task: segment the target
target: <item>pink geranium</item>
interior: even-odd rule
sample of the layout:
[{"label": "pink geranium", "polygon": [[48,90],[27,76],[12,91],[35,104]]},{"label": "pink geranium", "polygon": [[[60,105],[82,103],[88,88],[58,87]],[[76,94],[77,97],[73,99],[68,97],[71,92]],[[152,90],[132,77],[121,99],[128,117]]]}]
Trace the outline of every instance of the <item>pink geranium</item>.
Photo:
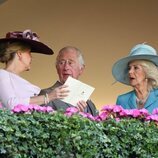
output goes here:
[{"label": "pink geranium", "polygon": [[102,111],[105,111],[112,112],[115,106],[116,105],[107,105],[103,106],[104,107],[100,110]]},{"label": "pink geranium", "polygon": [[[114,118],[117,120],[120,120],[122,118],[137,118],[143,120],[141,119],[145,120],[146,117],[150,115],[148,111],[149,110],[143,109],[124,109],[119,105],[106,105],[108,106],[104,106],[101,110],[101,113],[98,117],[97,115],[96,121],[103,121],[107,119]],[[158,113],[158,111],[155,111],[155,113]]]},{"label": "pink geranium", "polygon": [[[158,125],[158,109],[153,110],[153,113],[151,114],[148,113],[148,110],[144,109],[123,109],[121,106],[117,105],[107,105],[102,108],[101,113],[97,116],[95,116],[95,117],[88,113],[83,112],[79,112],[78,108],[74,107],[71,107],[67,108],[64,114],[70,117],[75,114],[78,114],[93,121],[98,121],[96,122],[105,121],[112,118],[116,120],[117,121],[121,121],[122,118],[134,118],[139,119],[143,121],[147,121],[149,122],[153,121],[157,123]],[[12,111],[14,113],[30,113],[34,111],[41,112],[46,112],[51,113],[49,112],[54,112],[53,108],[49,106],[30,105],[25,105],[19,104],[13,108]]]},{"label": "pink geranium", "polygon": [[42,112],[53,112],[54,111],[52,107],[48,106],[42,106],[36,105],[30,104],[32,105],[25,105],[19,104],[15,106],[12,110],[13,113],[29,113],[33,111]]},{"label": "pink geranium", "polygon": [[108,112],[102,112],[102,113],[95,117],[95,120],[99,122],[102,121],[104,121],[110,116],[106,113]]},{"label": "pink geranium", "polygon": [[156,115],[149,115],[146,119],[146,121],[154,121],[158,123],[158,115],[154,114]]},{"label": "pink geranium", "polygon": [[42,107],[38,105],[33,105],[33,109],[36,111],[42,111]]},{"label": "pink geranium", "polygon": [[29,107],[21,104],[19,104],[15,106],[12,110],[12,112],[16,113],[23,112],[28,112],[29,111]]},{"label": "pink geranium", "polygon": [[157,108],[155,109],[154,109],[152,113],[153,115],[157,114],[158,116],[158,108]]},{"label": "pink geranium", "polygon": [[139,110],[137,109],[131,109],[131,116],[135,118],[137,118],[141,116],[141,114]]},{"label": "pink geranium", "polygon": [[144,108],[139,110],[142,115],[147,116],[149,115],[149,113],[147,109]]},{"label": "pink geranium", "polygon": [[80,112],[79,113],[80,115],[93,121],[95,121],[95,117],[88,113]]},{"label": "pink geranium", "polygon": [[118,114],[122,117],[126,117],[131,114],[131,111],[127,109],[125,109],[123,110]]},{"label": "pink geranium", "polygon": [[120,106],[115,105],[113,109],[113,112],[119,113],[122,112],[123,108]]},{"label": "pink geranium", "polygon": [[74,114],[78,113],[80,111],[75,107],[68,107],[65,112],[65,115],[68,116],[72,116]]},{"label": "pink geranium", "polygon": [[53,112],[54,111],[52,107],[48,106],[46,106],[46,112]]},{"label": "pink geranium", "polygon": [[0,109],[4,108],[3,107],[2,103],[0,101]]}]

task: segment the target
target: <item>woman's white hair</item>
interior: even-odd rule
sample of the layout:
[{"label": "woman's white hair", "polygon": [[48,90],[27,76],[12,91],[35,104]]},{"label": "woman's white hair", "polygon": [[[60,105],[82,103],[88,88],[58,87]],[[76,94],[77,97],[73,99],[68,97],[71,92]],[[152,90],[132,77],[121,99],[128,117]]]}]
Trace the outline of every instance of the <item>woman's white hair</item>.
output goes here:
[{"label": "woman's white hair", "polygon": [[138,60],[138,62],[143,68],[146,74],[146,79],[148,79],[149,87],[149,88],[153,89],[154,88],[158,88],[158,68],[153,62],[146,60]]}]

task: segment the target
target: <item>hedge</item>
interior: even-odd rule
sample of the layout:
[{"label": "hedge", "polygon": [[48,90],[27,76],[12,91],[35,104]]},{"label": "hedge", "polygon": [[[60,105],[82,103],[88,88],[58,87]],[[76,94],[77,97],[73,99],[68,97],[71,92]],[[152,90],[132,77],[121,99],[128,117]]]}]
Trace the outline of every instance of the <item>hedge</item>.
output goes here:
[{"label": "hedge", "polygon": [[0,158],[11,158],[158,158],[158,130],[157,125],[158,121],[156,109],[152,115],[143,109],[144,110],[125,110],[118,106],[104,106],[101,112],[98,116],[94,117],[89,114],[84,113],[80,113],[74,108],[68,108],[66,112],[56,112],[49,107],[40,107],[36,105],[31,105],[27,108],[19,104],[13,111],[3,110],[5,109],[0,110]]}]

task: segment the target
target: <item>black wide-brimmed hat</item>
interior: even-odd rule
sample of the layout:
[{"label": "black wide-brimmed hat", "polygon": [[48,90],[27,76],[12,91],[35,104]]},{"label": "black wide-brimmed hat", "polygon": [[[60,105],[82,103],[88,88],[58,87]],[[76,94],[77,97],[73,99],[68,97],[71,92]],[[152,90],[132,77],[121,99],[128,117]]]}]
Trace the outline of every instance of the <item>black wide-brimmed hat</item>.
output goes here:
[{"label": "black wide-brimmed hat", "polygon": [[43,54],[50,55],[54,54],[53,50],[43,43],[39,41],[39,36],[35,33],[28,29],[29,30],[22,31],[24,32],[19,31],[9,32],[7,33],[5,38],[1,38],[0,40],[0,44],[2,43],[11,42],[9,43],[16,42],[23,42],[27,44],[31,47],[31,52],[39,53]]}]

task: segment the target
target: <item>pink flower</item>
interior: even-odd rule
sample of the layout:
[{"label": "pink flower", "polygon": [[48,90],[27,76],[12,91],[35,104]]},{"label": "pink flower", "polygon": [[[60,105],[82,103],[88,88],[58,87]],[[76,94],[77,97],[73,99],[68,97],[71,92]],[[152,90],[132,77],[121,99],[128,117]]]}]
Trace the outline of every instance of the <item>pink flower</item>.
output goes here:
[{"label": "pink flower", "polygon": [[81,112],[79,112],[80,115],[86,118],[87,118],[87,113]]},{"label": "pink flower", "polygon": [[29,110],[28,106],[21,106],[21,111],[26,112]]},{"label": "pink flower", "polygon": [[149,113],[147,109],[144,108],[139,110],[141,114],[142,115],[146,117],[149,116]]},{"label": "pink flower", "polygon": [[91,120],[94,121],[95,119],[92,115],[88,113],[80,112],[79,114],[82,116]]},{"label": "pink flower", "polygon": [[118,105],[119,106],[115,105],[117,106],[114,106],[113,112],[120,112],[124,109],[122,107]]},{"label": "pink flower", "polygon": [[97,120],[103,121],[107,119],[108,117],[107,113],[105,112],[103,112],[94,118],[96,119],[94,120],[99,121]]},{"label": "pink flower", "polygon": [[52,112],[53,110],[53,108],[49,106],[45,107],[47,106],[32,105],[34,104],[30,105],[25,105],[19,104],[15,106],[12,110],[12,112],[17,113],[24,112],[25,113],[29,113],[33,111],[42,112]]},{"label": "pink flower", "polygon": [[69,117],[73,115],[71,112],[68,112],[64,113],[65,115]]},{"label": "pink flower", "polygon": [[46,112],[54,112],[53,108],[49,106],[46,107]]},{"label": "pink flower", "polygon": [[119,114],[122,118],[123,117],[127,116],[131,114],[131,111],[127,109],[122,110]]},{"label": "pink flower", "polygon": [[28,105],[29,110],[32,111],[33,111],[34,107],[34,106],[35,105],[32,104]]},{"label": "pink flower", "polygon": [[28,112],[29,109],[28,106],[20,104],[16,105],[12,110],[12,112],[16,113],[23,112]]},{"label": "pink flower", "polygon": [[46,106],[39,106],[39,110],[36,111],[42,112],[46,112],[47,108]]},{"label": "pink flower", "polygon": [[102,121],[99,115],[97,116],[95,116],[95,121],[99,122]]},{"label": "pink flower", "polygon": [[135,118],[141,116],[141,114],[139,110],[137,109],[132,109],[131,112],[133,117]]},{"label": "pink flower", "polygon": [[12,110],[12,112],[17,113],[21,112],[21,109],[19,105],[15,106]]},{"label": "pink flower", "polygon": [[2,103],[0,101],[0,109],[4,108],[3,107]]},{"label": "pink flower", "polygon": [[78,109],[75,107],[68,107],[65,112],[64,114],[67,116],[71,116],[76,113],[78,113]]},{"label": "pink flower", "polygon": [[147,121],[151,121],[149,120],[154,121],[158,122],[158,115],[151,115],[147,117],[146,120]]},{"label": "pink flower", "polygon": [[113,111],[115,105],[107,105],[103,106],[104,107],[100,110],[103,111],[110,111],[108,112]]},{"label": "pink flower", "polygon": [[33,110],[38,111],[42,110],[41,109],[41,106],[37,105],[33,105]]},{"label": "pink flower", "polygon": [[70,107],[66,109],[66,113],[69,112],[73,113],[77,113],[78,111],[79,110],[75,107]]},{"label": "pink flower", "polygon": [[141,111],[137,109],[126,109],[122,110],[119,114],[121,115],[119,116],[126,117],[132,117],[136,118],[142,116],[143,111]]},{"label": "pink flower", "polygon": [[158,108],[157,108],[153,110],[152,114],[155,115],[153,114],[158,114]]}]

